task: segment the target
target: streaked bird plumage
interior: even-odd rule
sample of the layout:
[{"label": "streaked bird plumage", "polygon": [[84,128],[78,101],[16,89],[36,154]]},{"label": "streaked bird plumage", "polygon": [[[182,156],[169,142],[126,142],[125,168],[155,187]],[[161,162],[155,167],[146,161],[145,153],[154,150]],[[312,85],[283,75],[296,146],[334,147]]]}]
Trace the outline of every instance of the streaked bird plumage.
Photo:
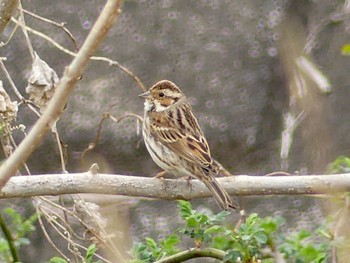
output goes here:
[{"label": "streaked bird plumage", "polygon": [[162,80],[153,85],[148,91],[138,96],[145,98],[145,112],[143,126],[143,135],[146,146],[154,162],[165,171],[178,177],[183,176],[189,176],[194,177],[202,181],[209,188],[220,207],[225,210],[238,208],[238,204],[234,202],[223,188],[217,181],[214,176],[219,166],[211,157],[210,150],[207,142],[189,103],[186,97],[180,89],[173,83],[167,80]]}]

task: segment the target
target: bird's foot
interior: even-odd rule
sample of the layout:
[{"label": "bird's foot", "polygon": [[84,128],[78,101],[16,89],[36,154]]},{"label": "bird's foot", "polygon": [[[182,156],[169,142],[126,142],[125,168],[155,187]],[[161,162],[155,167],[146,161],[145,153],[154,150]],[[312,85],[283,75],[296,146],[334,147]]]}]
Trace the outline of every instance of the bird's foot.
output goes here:
[{"label": "bird's foot", "polygon": [[185,179],[186,180],[188,185],[190,189],[190,193],[192,190],[192,178],[193,180],[192,176],[183,176],[185,177],[180,177],[180,179]]},{"label": "bird's foot", "polygon": [[158,173],[154,176],[152,177],[158,179],[161,181],[164,188],[165,190],[166,188],[166,182],[164,177],[167,173],[166,171],[162,171]]},{"label": "bird's foot", "polygon": [[164,175],[168,174],[167,173],[166,171],[162,171],[158,173],[154,176],[152,177],[155,178],[159,179],[164,180]]}]

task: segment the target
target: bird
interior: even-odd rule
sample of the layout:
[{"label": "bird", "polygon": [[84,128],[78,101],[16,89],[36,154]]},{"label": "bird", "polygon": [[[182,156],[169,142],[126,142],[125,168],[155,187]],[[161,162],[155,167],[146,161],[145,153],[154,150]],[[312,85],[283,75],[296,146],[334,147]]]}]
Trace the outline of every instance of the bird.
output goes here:
[{"label": "bird", "polygon": [[142,131],[144,142],[149,153],[154,162],[167,173],[174,175],[176,177],[182,177],[195,178],[203,182],[208,188],[221,209],[226,210],[234,210],[240,207],[238,203],[232,200],[230,196],[214,177],[222,167],[211,156],[209,146],[196,117],[188,100],[180,88],[174,83],[168,80],[161,80],[153,85],[149,90],[138,96],[145,99],[144,106],[144,118],[142,126]]}]

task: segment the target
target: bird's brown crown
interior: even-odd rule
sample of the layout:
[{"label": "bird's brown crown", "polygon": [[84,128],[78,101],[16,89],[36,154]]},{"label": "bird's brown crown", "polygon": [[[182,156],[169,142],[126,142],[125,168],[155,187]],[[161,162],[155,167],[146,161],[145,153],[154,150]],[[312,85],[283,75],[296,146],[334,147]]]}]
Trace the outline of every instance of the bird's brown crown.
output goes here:
[{"label": "bird's brown crown", "polygon": [[161,106],[165,108],[174,104],[182,98],[185,97],[183,93],[173,82],[167,80],[163,80],[158,82],[149,89],[150,96],[154,101],[158,102]]}]

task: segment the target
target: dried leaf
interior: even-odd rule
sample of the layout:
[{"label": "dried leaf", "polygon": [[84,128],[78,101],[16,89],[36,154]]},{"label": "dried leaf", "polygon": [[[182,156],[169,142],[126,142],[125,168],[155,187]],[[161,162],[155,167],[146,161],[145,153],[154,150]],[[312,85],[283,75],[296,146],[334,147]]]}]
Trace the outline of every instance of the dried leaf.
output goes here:
[{"label": "dried leaf", "polygon": [[88,228],[88,231],[92,232],[92,233],[101,235],[101,230],[106,227],[107,223],[107,221],[99,212],[100,208],[97,204],[80,200],[74,202],[74,209],[75,211],[78,215],[85,223]]},{"label": "dried leaf", "polygon": [[53,97],[55,90],[59,81],[59,79],[55,71],[44,61],[35,53],[35,57],[32,65],[32,69],[28,81],[28,86],[26,87],[26,91],[29,95],[31,99],[40,109],[42,113],[45,109],[49,100]]},{"label": "dried leaf", "polygon": [[3,87],[3,84],[1,80],[0,82],[0,113],[3,120],[10,122],[15,119],[16,119],[18,108],[17,102],[15,101],[12,102],[9,96]]}]

